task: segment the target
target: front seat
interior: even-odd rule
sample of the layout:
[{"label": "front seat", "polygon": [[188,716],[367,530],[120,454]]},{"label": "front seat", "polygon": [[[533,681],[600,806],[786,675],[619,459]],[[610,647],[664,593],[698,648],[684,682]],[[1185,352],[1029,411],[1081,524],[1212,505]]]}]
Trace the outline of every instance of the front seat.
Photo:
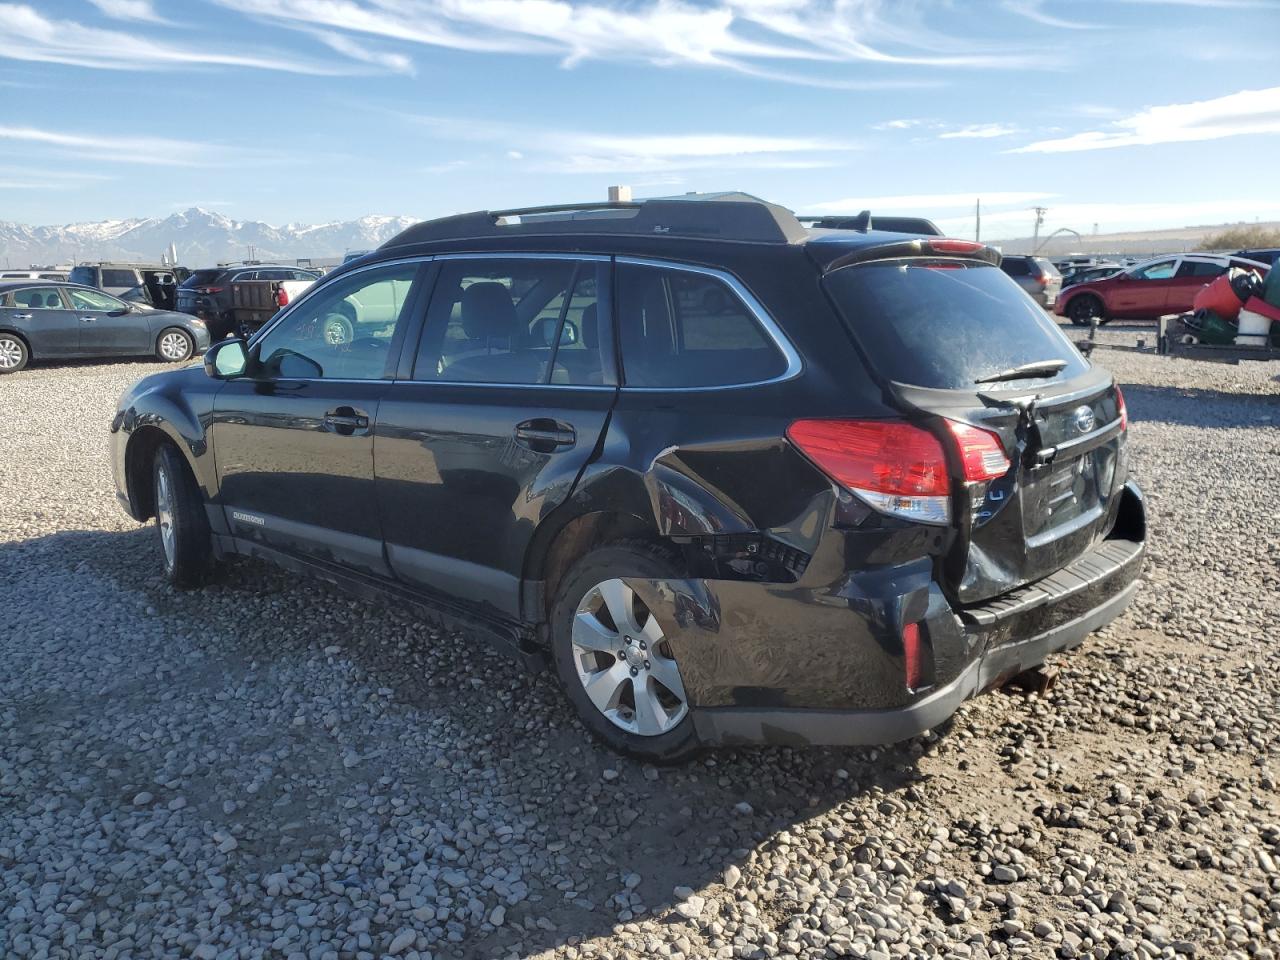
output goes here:
[{"label": "front seat", "polygon": [[541,382],[544,377],[546,356],[532,351],[513,352],[519,347],[519,322],[514,304],[506,287],[495,281],[482,281],[468,286],[462,293],[460,311],[462,327],[468,339],[477,343],[477,347],[451,360],[441,373],[439,379],[447,381],[526,384]]}]

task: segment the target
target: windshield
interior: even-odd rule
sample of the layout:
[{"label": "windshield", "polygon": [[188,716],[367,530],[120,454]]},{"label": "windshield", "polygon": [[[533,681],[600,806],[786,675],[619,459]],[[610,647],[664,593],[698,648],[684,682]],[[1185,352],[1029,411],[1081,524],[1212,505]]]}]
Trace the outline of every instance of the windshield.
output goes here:
[{"label": "windshield", "polygon": [[[878,372],[892,381],[929,388],[974,390],[976,380],[1014,368],[1041,361],[1062,360],[1065,365],[1055,374],[1034,379],[1066,380],[1084,373],[1089,366],[1053,320],[1003,271],[988,264],[947,261],[899,260],[847,266],[827,276],[823,282],[841,314]],[[1021,381],[1009,381],[1012,388]]]}]

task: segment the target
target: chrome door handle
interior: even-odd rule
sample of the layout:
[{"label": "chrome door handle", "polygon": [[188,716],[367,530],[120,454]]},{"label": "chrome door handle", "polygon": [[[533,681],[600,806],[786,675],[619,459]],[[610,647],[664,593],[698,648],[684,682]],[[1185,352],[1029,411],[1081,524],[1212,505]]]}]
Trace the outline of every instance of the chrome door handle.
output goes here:
[{"label": "chrome door handle", "polygon": [[83,316],[79,318],[81,322],[92,322],[96,319],[91,316]]},{"label": "chrome door handle", "polygon": [[28,320],[32,319],[32,314],[28,313],[19,313],[14,315],[14,318],[18,320]]}]

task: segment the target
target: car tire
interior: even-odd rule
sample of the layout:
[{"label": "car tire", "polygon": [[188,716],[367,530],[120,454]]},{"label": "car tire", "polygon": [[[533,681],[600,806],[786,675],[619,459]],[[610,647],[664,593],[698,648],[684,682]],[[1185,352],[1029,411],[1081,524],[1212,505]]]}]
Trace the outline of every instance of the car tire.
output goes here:
[{"label": "car tire", "polygon": [[626,541],[592,550],[568,571],[558,588],[551,610],[552,659],[562,687],[588,732],[614,751],[653,763],[677,763],[695,754],[700,748],[678,667],[660,626],[626,584],[625,579],[682,579],[685,575],[674,557],[660,546],[638,541]]},{"label": "car tire", "polygon": [[210,528],[201,495],[185,459],[173,445],[163,442],[156,451],[152,474],[157,533],[159,537],[165,577],[174,586],[185,589],[196,588],[208,582],[213,571],[213,554]]},{"label": "car tire", "polygon": [[187,361],[194,354],[195,346],[194,338],[186,331],[178,327],[171,327],[163,329],[157,338],[155,353],[158,360],[171,363]]},{"label": "car tire", "polygon": [[327,345],[338,346],[351,343],[354,338],[354,326],[352,321],[345,313],[333,312],[326,315],[322,322],[323,339]]},{"label": "car tire", "polygon": [[23,339],[15,334],[0,331],[0,374],[14,373],[23,369],[27,364],[30,358],[28,347]]},{"label": "car tire", "polygon": [[1095,316],[1100,324],[1106,322],[1104,315],[1104,305],[1098,297],[1092,294],[1086,294],[1073,298],[1067,308],[1067,313],[1073,325],[1084,327],[1089,325]]}]

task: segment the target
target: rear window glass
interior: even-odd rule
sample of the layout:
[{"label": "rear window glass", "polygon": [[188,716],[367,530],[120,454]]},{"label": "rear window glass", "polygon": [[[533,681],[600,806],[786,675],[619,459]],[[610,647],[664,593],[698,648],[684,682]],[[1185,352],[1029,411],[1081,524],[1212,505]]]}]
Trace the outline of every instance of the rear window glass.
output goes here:
[{"label": "rear window glass", "polygon": [[[988,265],[956,266],[952,260],[944,270],[900,261],[850,266],[830,274],[824,281],[841,314],[877,370],[892,381],[931,388],[972,390],[977,379],[1032,362],[1059,359],[1067,364],[1054,379],[1069,379],[1089,369],[1086,362],[1054,322],[1002,270]],[[1010,381],[1012,387],[1026,381]]]},{"label": "rear window glass", "polygon": [[1050,277],[1057,277],[1061,275],[1059,271],[1052,262],[1045,258],[1036,257],[1035,262],[1039,268],[1041,273]]},{"label": "rear window glass", "polygon": [[1011,276],[1025,276],[1029,275],[1029,268],[1025,259],[1021,258],[1006,258],[1002,261],[1001,268],[1003,271]]},{"label": "rear window glass", "polygon": [[617,265],[619,331],[626,385],[653,388],[674,388],[720,386],[764,381],[784,374],[788,362],[734,291],[719,279],[697,272],[631,264]]},{"label": "rear window glass", "polygon": [[193,272],[181,285],[183,288],[190,288],[200,286],[205,286],[213,283],[223,272],[222,270],[212,269],[200,269]]}]

